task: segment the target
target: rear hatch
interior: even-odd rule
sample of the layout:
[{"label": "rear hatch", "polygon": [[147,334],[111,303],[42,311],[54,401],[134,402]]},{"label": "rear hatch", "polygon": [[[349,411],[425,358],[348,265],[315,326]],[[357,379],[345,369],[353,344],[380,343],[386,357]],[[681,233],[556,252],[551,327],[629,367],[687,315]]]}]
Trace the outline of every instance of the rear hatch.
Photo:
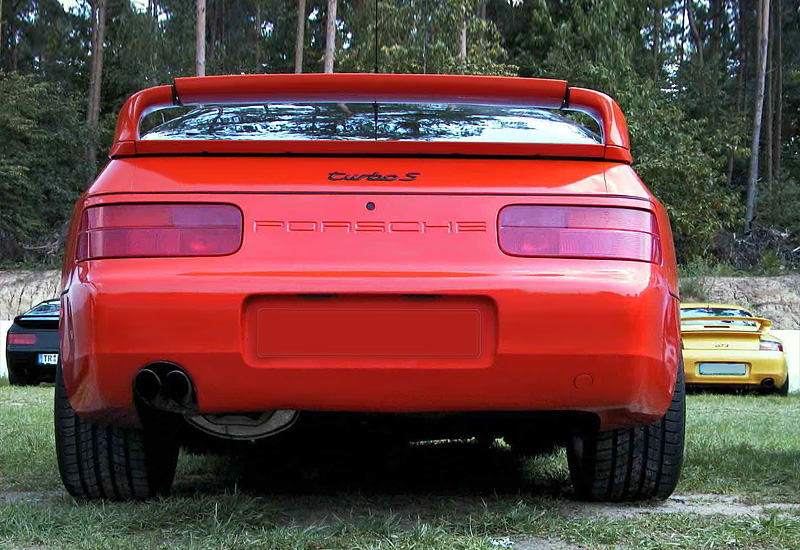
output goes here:
[{"label": "rear hatch", "polygon": [[[660,263],[659,238],[650,195],[629,167],[629,142],[624,117],[612,99],[597,92],[569,87],[565,81],[484,77],[451,77],[435,75],[258,75],[178,79],[173,85],[148,89],[130,98],[120,114],[111,163],[90,190],[90,226],[81,231],[83,258],[194,255],[169,249],[185,231],[199,237],[213,226],[183,228],[161,223],[173,214],[153,211],[145,217],[130,209],[115,222],[101,212],[107,202],[213,202],[241,209],[242,249],[197,242],[196,250],[217,251],[219,255],[235,253],[237,264],[283,269],[320,265],[352,270],[428,265],[441,271],[460,271],[495,261],[510,265],[520,257],[559,257],[638,260]],[[594,130],[573,119],[574,114],[595,123]],[[133,230],[121,220],[129,214],[137,225]],[[123,243],[129,236],[137,242],[133,249]]]},{"label": "rear hatch", "polygon": [[753,317],[751,313],[738,307],[713,304],[686,304],[681,309],[681,331],[685,349],[696,350],[759,350],[761,337],[766,329],[771,326],[771,322],[765,319]]},{"label": "rear hatch", "polygon": [[[512,205],[534,205],[569,208],[604,207],[640,213],[653,209],[647,197],[623,197],[607,192],[605,177],[607,163],[599,161],[496,159],[414,159],[207,157],[138,157],[114,160],[92,189],[91,205],[140,201],[172,203],[201,201],[236,205],[243,214],[243,244],[236,254],[236,262],[263,266],[266,258],[275,270],[315,264],[357,269],[392,267],[398,270],[419,268],[420,261],[442,269],[460,271],[494,262],[515,263],[498,247],[500,212]],[[593,227],[612,229],[608,224]],[[566,252],[563,256],[580,257]]]},{"label": "rear hatch", "polygon": [[745,350],[758,351],[760,343],[760,333],[757,331],[753,332],[743,331],[735,329],[715,327],[714,328],[702,330],[694,329],[688,331],[684,329],[682,331],[682,338],[685,349],[692,350],[717,350],[721,351],[730,350]]}]

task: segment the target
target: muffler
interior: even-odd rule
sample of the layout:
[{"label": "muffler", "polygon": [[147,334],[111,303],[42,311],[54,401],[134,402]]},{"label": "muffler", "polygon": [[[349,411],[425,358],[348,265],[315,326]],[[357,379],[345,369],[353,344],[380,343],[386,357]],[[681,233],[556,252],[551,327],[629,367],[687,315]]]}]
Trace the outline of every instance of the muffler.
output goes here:
[{"label": "muffler", "polygon": [[160,378],[156,372],[148,368],[142,368],[136,375],[134,379],[134,391],[144,402],[151,403],[158,397],[162,390],[162,383]]},{"label": "muffler", "polygon": [[162,362],[150,364],[139,371],[134,378],[134,393],[144,403],[155,409],[182,414],[195,413],[196,409],[194,402],[195,393],[192,381],[186,373],[173,363]]},{"label": "muffler", "polygon": [[165,397],[186,408],[190,407],[193,399],[193,390],[191,381],[183,371],[175,369],[167,373],[166,378],[166,382],[164,390]]}]

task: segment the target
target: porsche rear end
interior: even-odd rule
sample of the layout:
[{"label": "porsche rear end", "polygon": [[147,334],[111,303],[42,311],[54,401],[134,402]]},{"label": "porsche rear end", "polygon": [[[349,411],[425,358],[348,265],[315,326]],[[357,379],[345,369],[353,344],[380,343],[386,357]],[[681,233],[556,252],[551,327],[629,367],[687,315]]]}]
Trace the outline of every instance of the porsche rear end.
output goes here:
[{"label": "porsche rear end", "polygon": [[[680,348],[675,260],[667,214],[631,170],[624,120],[615,103],[601,94],[568,87],[565,82],[469,77],[406,77],[394,75],[306,75],[302,77],[227,77],[183,80],[135,95],[123,109],[110,164],[76,207],[64,268],[61,334],[64,388],[78,419],[137,430],[152,410],[183,415],[194,428],[222,437],[253,439],[285,429],[304,411],[400,414],[432,413],[494,415],[540,413],[563,415],[565,430],[621,431],[663,422],[680,388]],[[402,141],[151,141],[139,139],[139,119],[148,109],[169,104],[237,104],[274,101],[420,101],[520,104],[588,112],[600,121],[604,143],[586,145]],[[672,491],[642,475],[643,491],[582,487],[593,498],[639,498]]]},{"label": "porsche rear end", "polygon": [[[681,326],[686,385],[697,388],[739,387],[788,394],[788,368],[782,342],[769,332],[770,320],[750,316],[727,317],[723,316],[707,317],[691,317],[683,317]],[[690,311],[697,309],[690,303],[685,310]]]}]

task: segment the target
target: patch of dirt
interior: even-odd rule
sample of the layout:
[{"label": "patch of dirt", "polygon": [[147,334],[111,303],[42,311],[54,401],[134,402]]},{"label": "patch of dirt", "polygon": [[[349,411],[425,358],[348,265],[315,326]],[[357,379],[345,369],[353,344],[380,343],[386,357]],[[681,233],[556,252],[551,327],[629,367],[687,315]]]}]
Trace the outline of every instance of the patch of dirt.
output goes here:
[{"label": "patch of dirt", "polygon": [[[587,546],[570,544],[566,542],[549,539],[544,539],[536,537],[514,537],[510,539],[511,545],[505,547],[517,550],[579,550],[587,548]],[[502,549],[502,546],[492,541],[492,545]]]},{"label": "patch of dirt", "polygon": [[44,300],[57,297],[59,292],[60,274],[59,270],[46,270],[44,271],[0,271],[0,320],[10,320]]},{"label": "patch of dirt", "polygon": [[63,497],[66,493],[60,490],[44,491],[4,491],[0,490],[0,502],[25,503],[35,503],[52,500],[57,497]]},{"label": "patch of dirt", "polygon": [[800,274],[795,274],[779,277],[709,277],[705,278],[706,301],[741,305],[753,311],[756,315],[772,320],[775,329],[784,330],[795,330],[800,329]]},{"label": "patch of dirt", "polygon": [[732,517],[769,515],[769,510],[797,510],[800,504],[790,503],[771,503],[752,505],[743,503],[740,496],[732,496],[693,494],[691,495],[674,495],[666,500],[657,502],[622,504],[610,504],[569,502],[561,507],[561,512],[570,519],[605,518],[615,519],[632,517],[651,514],[690,514],[703,516],[718,515]]}]

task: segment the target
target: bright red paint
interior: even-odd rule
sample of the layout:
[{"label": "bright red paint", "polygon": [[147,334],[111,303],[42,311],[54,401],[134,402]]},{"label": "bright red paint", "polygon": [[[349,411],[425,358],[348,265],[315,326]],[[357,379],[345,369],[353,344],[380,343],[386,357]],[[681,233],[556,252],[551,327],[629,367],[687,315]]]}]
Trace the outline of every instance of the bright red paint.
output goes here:
[{"label": "bright red paint", "polygon": [[[567,87],[566,82],[501,78],[392,75],[261,75],[181,80],[134,95],[122,109],[110,163],[75,208],[64,264],[61,336],[62,365],[71,403],[79,414],[137,423],[131,384],[137,371],[152,361],[170,361],[185,367],[196,385],[199,412],[227,412],[278,409],[380,411],[582,410],[598,413],[605,428],[646,424],[662,417],[669,404],[679,366],[678,284],[668,214],[631,170],[626,124],[615,102],[601,93]],[[606,145],[535,145],[381,142],[175,142],[138,140],[138,121],[149,108],[173,104],[175,97],[184,102],[284,99],[424,99],[519,103],[587,110],[601,118]],[[119,204],[226,204],[242,210],[243,236],[240,250],[226,256],[99,259],[76,262],[77,234],[85,210]],[[644,212],[661,250],[655,261],[511,256],[499,247],[499,213],[510,205],[583,206]],[[329,181],[330,173],[419,174],[413,181]],[[438,153],[456,153],[464,158],[431,158]]]}]

